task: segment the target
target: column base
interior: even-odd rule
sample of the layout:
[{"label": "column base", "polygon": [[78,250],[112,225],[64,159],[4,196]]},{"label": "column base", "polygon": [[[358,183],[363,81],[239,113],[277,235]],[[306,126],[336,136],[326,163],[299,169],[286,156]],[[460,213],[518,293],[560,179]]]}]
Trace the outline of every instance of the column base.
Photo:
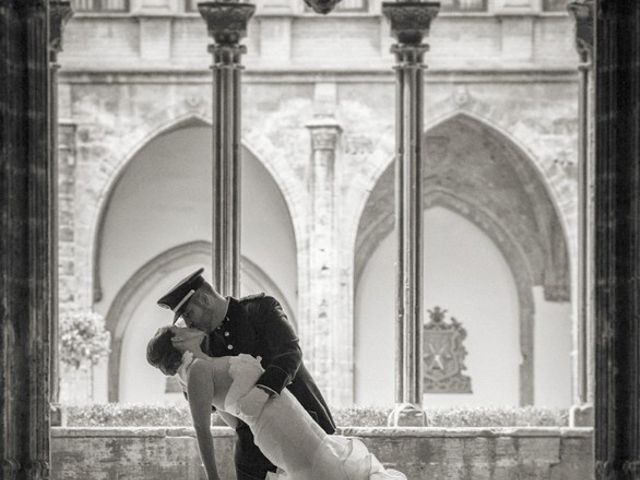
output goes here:
[{"label": "column base", "polygon": [[426,413],[420,405],[408,403],[404,403],[400,404],[397,404],[387,419],[388,426],[397,427],[424,427],[428,426],[428,421]]},{"label": "column base", "polygon": [[62,406],[58,403],[50,403],[50,410],[49,414],[50,424],[51,427],[55,427],[66,426],[67,423],[66,412]]},{"label": "column base", "polygon": [[569,423],[571,427],[590,427],[594,426],[594,409],[593,404],[589,403],[585,403],[587,404],[574,405],[570,408],[569,415]]}]

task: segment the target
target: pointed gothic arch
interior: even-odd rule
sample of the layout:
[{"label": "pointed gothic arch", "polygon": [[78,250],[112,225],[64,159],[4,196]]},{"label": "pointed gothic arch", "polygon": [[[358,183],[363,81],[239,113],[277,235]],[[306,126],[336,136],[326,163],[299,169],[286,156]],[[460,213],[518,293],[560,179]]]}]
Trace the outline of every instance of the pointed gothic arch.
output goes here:
[{"label": "pointed gothic arch", "polygon": [[[516,285],[519,306],[520,346],[522,361],[520,368],[520,401],[522,405],[532,404],[534,397],[534,306],[533,287],[543,285],[546,300],[569,302],[570,282],[568,247],[562,221],[551,194],[540,173],[523,151],[498,132],[471,116],[458,114],[429,130],[423,137],[426,161],[423,209],[441,206],[469,220],[488,236],[498,248],[508,264]],[[393,163],[389,163],[377,179],[360,217],[355,247],[354,266],[354,291],[357,291],[360,278],[370,256],[395,227]],[[466,150],[455,145],[466,143]],[[450,139],[455,135],[455,144]]]},{"label": "pointed gothic arch", "polygon": [[[569,248],[564,223],[550,189],[534,162],[523,151],[501,132],[473,117],[465,114],[458,114],[427,130],[423,137],[426,162],[425,175],[425,200],[434,190],[447,190],[460,198],[475,197],[477,207],[492,213],[503,222],[505,231],[509,231],[527,254],[528,264],[533,276],[535,285],[544,285],[547,300],[568,301],[570,296]],[[380,223],[393,224],[394,210],[393,202],[394,174],[394,164],[390,161],[379,173],[361,212],[355,246],[355,273],[356,283],[369,250],[361,247],[370,243],[369,238]],[[469,164],[463,163],[482,147],[473,145],[474,140],[486,146],[484,152],[488,158]],[[456,143],[463,141],[466,134],[471,138],[467,140],[469,151],[456,151],[450,138],[456,133]],[[523,210],[498,210],[506,200],[523,204]],[[516,220],[521,215],[528,216],[528,224],[521,225]]]},{"label": "pointed gothic arch", "polygon": [[[174,112],[173,108],[161,112],[150,130],[143,132],[136,132],[136,141],[130,144],[126,154],[115,165],[110,167],[110,177],[98,195],[98,201],[95,210],[95,219],[90,241],[91,249],[90,261],[91,265],[92,291],[91,303],[95,304],[102,299],[101,265],[101,242],[106,214],[109,209],[113,194],[120,180],[126,173],[128,167],[133,159],[147,146],[157,138],[183,128],[203,126],[211,127],[211,120],[203,115],[192,111],[180,112]],[[295,225],[292,220],[291,187],[279,172],[268,162],[243,138],[242,149],[249,153],[265,170],[273,181],[284,201],[288,216],[293,228],[293,239],[296,246],[298,242],[298,236]]]}]

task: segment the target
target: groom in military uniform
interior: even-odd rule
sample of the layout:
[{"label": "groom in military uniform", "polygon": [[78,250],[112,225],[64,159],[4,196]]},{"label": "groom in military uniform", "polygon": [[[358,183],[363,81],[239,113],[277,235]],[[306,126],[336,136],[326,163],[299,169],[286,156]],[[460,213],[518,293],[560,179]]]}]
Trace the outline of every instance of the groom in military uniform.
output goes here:
[{"label": "groom in military uniform", "polygon": [[[234,355],[242,353],[262,358],[262,365],[265,370],[251,394],[245,398],[244,410],[258,412],[269,398],[279,394],[287,387],[314,420],[329,434],[335,433],[335,424],[325,401],[311,376],[302,362],[302,355],[297,338],[278,300],[263,293],[238,299],[223,296],[204,280],[201,268],[184,279],[158,301],[159,305],[174,312],[173,324],[181,317],[188,327],[196,328],[208,334],[208,355],[215,357]],[[248,426],[240,421],[237,430],[234,461],[238,480],[264,480],[268,471],[276,471],[275,466],[268,461],[254,443],[252,434]]]}]

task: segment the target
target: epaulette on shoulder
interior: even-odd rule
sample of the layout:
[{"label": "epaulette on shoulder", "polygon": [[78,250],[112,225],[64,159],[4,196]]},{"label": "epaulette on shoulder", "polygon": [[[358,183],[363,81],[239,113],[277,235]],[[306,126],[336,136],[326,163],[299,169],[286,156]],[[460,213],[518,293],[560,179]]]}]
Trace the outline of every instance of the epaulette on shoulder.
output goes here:
[{"label": "epaulette on shoulder", "polygon": [[246,296],[239,299],[239,302],[243,303],[244,302],[248,302],[262,298],[266,296],[267,295],[264,292],[260,293]]}]

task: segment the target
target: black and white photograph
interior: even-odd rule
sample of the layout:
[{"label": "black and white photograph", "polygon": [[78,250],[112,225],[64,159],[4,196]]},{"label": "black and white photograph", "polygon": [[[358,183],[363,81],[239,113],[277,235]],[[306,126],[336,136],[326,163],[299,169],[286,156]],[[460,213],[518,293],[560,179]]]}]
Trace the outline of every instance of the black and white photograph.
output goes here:
[{"label": "black and white photograph", "polygon": [[0,480],[640,480],[640,0],[0,0]]}]

